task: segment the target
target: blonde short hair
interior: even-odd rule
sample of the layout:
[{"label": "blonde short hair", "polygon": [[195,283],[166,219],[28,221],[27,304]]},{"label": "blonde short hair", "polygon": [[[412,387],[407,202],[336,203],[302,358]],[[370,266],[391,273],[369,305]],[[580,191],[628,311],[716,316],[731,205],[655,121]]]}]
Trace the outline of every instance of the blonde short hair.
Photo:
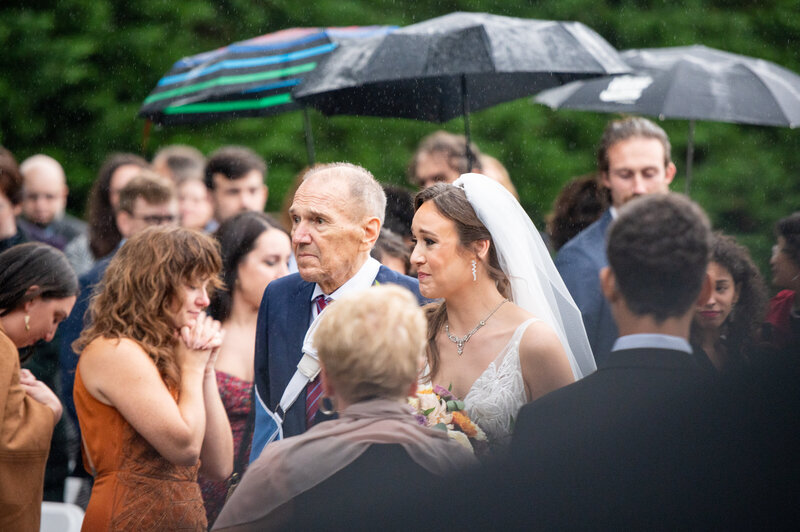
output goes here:
[{"label": "blonde short hair", "polygon": [[352,403],[374,398],[398,399],[405,396],[413,382],[417,380],[426,340],[427,323],[415,297],[406,289],[393,284],[368,288],[346,296],[338,300],[327,309],[314,335],[314,343],[318,351],[319,359],[329,381],[343,400]]}]

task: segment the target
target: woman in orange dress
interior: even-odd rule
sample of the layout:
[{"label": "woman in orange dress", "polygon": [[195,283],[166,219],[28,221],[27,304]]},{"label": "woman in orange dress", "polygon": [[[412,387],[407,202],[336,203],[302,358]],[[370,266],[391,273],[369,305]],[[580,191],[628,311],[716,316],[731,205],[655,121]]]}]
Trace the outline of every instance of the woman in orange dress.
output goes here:
[{"label": "woman in orange dress", "polygon": [[83,438],[84,464],[96,478],[83,524],[83,530],[205,530],[207,525],[197,478],[198,468],[209,478],[225,479],[231,472],[233,460],[232,434],[216,385],[214,362],[222,337],[219,323],[202,312],[209,305],[208,289],[217,284],[221,260],[212,239],[196,231],[173,227],[153,227],[130,238],[112,260],[90,307],[92,325],[82,333],[75,350],[81,352],[75,378],[74,397]]}]

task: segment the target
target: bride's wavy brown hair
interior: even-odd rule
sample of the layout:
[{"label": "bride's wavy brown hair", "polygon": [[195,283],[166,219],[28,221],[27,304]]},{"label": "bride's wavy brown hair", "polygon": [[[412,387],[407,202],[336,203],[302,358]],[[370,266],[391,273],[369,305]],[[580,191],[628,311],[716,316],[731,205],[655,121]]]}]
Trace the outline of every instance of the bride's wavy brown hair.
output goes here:
[{"label": "bride's wavy brown hair", "polygon": [[[482,240],[488,240],[490,244],[487,259],[484,263],[490,278],[494,280],[498,290],[504,297],[509,298],[511,293],[509,281],[500,266],[493,240],[489,231],[480,220],[469,202],[463,189],[450,184],[438,183],[419,192],[414,198],[415,212],[426,202],[431,201],[440,214],[454,223],[461,247],[467,249],[471,243]],[[429,367],[429,376],[433,377],[439,369],[440,358],[436,340],[437,335],[443,330],[447,319],[446,302],[428,304],[425,309],[428,320],[427,355]]]},{"label": "bride's wavy brown hair", "polygon": [[180,368],[174,352],[178,340],[174,320],[185,286],[209,280],[212,288],[220,287],[221,259],[216,242],[210,237],[196,231],[178,227],[161,227],[148,228],[130,238],[113,257],[102,280],[95,290],[89,308],[90,324],[73,344],[73,349],[78,353],[94,339],[100,337],[119,339],[128,338],[139,344],[153,360],[168,387],[178,387],[181,379]]}]

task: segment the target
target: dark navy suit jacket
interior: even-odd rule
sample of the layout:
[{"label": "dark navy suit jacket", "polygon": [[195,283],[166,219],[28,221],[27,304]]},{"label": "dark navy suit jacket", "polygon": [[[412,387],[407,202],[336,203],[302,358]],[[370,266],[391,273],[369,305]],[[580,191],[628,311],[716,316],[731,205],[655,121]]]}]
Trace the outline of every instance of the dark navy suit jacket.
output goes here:
[{"label": "dark navy suit jacket", "polygon": [[599,280],[599,271],[608,264],[606,249],[606,235],[612,220],[611,210],[607,210],[602,217],[565,244],[559,251],[555,260],[555,264],[566,286],[582,314],[585,328],[598,368],[608,355],[618,335],[618,331],[609,305],[602,293]]},{"label": "dark navy suit jacket", "polygon": [[[312,300],[315,283],[304,281],[298,273],[271,282],[266,289],[259,309],[255,348],[255,421],[251,461],[259,456],[269,438],[268,430],[270,419],[265,407],[274,412],[278,405],[286,387],[297,369],[297,365],[302,357],[302,346],[310,321]],[[305,410],[306,396],[304,390],[285,414],[283,425],[283,436],[288,437],[300,434],[306,431]],[[381,265],[375,280],[378,284],[387,283],[398,284],[410,290],[423,303],[427,301],[419,295],[418,280],[397,273]],[[319,421],[327,417],[319,411],[315,420]]]},{"label": "dark navy suit jacket", "polygon": [[[531,456],[540,451],[549,453],[564,446],[566,442],[576,442],[580,439],[601,439],[613,446],[619,435],[609,427],[634,419],[640,413],[654,409],[668,397],[680,398],[685,391],[697,385],[704,376],[692,354],[677,350],[658,348],[635,348],[612,351],[594,373],[568,386],[558,389],[522,407],[518,415],[513,436],[512,447],[518,457]],[[595,445],[586,445],[586,455],[596,452]],[[574,455],[566,452],[564,460],[575,459]],[[652,423],[659,422],[653,417]]]}]

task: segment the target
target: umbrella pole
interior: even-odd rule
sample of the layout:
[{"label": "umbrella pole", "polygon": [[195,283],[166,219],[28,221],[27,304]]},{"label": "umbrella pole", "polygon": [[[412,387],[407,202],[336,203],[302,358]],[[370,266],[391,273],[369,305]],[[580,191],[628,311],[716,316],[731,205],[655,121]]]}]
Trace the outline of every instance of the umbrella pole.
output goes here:
[{"label": "umbrella pole", "polygon": [[694,119],[689,121],[688,136],[686,158],[686,173],[685,192],[688,197],[690,195],[690,191],[692,175],[692,170],[694,146],[694,135],[695,123]]},{"label": "umbrella pole", "polygon": [[147,119],[144,124],[142,136],[141,153],[142,157],[146,157],[147,147],[148,147],[150,135],[152,127],[152,121],[149,119]]},{"label": "umbrella pole", "polygon": [[313,134],[307,107],[303,105],[303,120],[307,154],[309,167],[314,166],[315,158]]},{"label": "umbrella pole", "polygon": [[467,167],[468,172],[472,172],[474,161],[474,155],[471,150],[470,146],[471,142],[471,137],[469,119],[469,109],[466,76],[462,74],[461,77],[462,108],[464,119],[464,123],[466,143]]}]

